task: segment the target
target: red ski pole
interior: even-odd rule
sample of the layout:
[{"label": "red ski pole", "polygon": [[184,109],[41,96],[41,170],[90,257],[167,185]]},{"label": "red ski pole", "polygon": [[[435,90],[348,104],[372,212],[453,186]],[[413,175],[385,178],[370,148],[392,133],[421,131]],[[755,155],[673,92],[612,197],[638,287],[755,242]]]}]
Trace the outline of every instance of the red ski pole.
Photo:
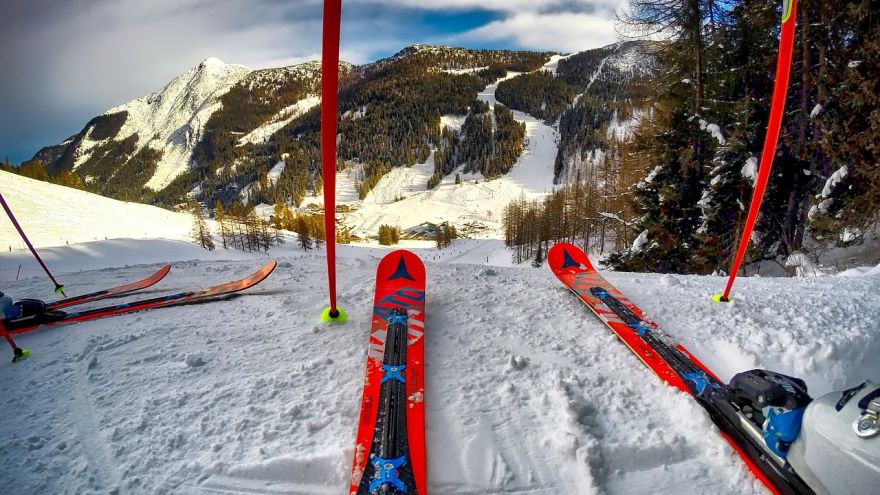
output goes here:
[{"label": "red ski pole", "polygon": [[14,356],[13,358],[13,362],[16,362],[29,356],[30,356],[30,351],[26,349],[19,348],[8,331],[3,323],[3,319],[0,319],[0,335],[6,340],[8,344],[12,347]]},{"label": "red ski pole", "polygon": [[321,319],[326,322],[345,322],[346,314],[336,305],[336,280],[335,251],[336,243],[335,220],[336,135],[337,131],[336,125],[341,12],[341,0],[324,0],[323,27],[322,70],[321,131],[322,165],[325,232],[330,306],[323,311]]},{"label": "red ski pole", "polygon": [[780,132],[788,87],[794,41],[797,0],[784,0],[781,27],[780,45],[778,57],[776,77],[766,137],[761,157],[758,178],[756,182],[746,222],[737,252],[734,258],[725,290],[712,298],[716,302],[728,302],[730,292],[746,251],[760,208],[771,170]]}]

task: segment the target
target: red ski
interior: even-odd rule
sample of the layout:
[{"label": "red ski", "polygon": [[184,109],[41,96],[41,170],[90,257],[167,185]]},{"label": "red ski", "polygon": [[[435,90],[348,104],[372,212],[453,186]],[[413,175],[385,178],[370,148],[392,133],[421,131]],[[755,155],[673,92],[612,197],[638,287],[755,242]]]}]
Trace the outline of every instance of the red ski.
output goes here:
[{"label": "red ski", "polygon": [[171,266],[166,264],[156,272],[145,279],[133,282],[115,287],[78,296],[63,299],[45,304],[48,309],[59,309],[74,305],[86,303],[118,296],[143,289],[154,285],[160,281],[169,273]]},{"label": "red ski", "polygon": [[727,385],[722,382],[689,352],[644,316],[643,312],[598,273],[582,250],[569,243],[556,243],[548,253],[547,259],[552,272],[612,331],[649,368],[668,384],[694,397],[707,412],[724,437],[743,459],[753,474],[775,493],[812,493],[812,491],[785,461],[767,452],[760,430],[753,428]]},{"label": "red ski", "polygon": [[50,310],[13,319],[4,320],[3,324],[11,334],[19,334],[31,331],[43,326],[51,326],[88,320],[145,310],[213,300],[253,287],[268,277],[276,267],[277,262],[272,260],[254,273],[243,279],[195,291],[183,292],[159,297],[77,312],[68,312],[57,310]]},{"label": "red ski", "polygon": [[425,269],[420,259],[411,252],[399,250],[386,255],[378,265],[374,306],[365,375],[364,386],[349,493],[354,494],[426,494],[426,473],[424,407],[424,343],[425,321]]},{"label": "red ski", "polygon": [[[598,296],[592,289],[600,287],[622,304],[656,335],[661,335],[669,342],[668,337],[655,323],[645,318],[642,310],[631,302],[597,272],[581,249],[568,243],[558,243],[549,250],[547,258],[548,264],[558,278],[588,306],[599,319],[603,322],[623,341],[644,364],[669,384],[687,393],[691,393],[690,388],[676,371],[646,342],[639,336],[639,332],[635,331],[608,306]],[[675,348],[682,352],[716,380],[718,379],[701,364],[681,345],[674,344]]]}]

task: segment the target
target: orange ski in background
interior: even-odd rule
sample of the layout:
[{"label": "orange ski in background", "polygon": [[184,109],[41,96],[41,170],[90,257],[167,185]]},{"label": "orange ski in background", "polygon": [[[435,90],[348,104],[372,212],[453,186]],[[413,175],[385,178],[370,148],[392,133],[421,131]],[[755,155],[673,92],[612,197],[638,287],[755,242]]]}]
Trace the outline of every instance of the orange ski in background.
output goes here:
[{"label": "orange ski in background", "polygon": [[53,309],[17,318],[4,320],[3,323],[10,334],[18,334],[28,332],[43,326],[50,326],[90,320],[110,316],[145,310],[207,301],[223,297],[253,287],[270,275],[277,265],[276,261],[272,260],[255,272],[243,279],[210,287],[201,290],[178,293],[144,300],[127,302],[112,306],[75,312],[67,312]]}]

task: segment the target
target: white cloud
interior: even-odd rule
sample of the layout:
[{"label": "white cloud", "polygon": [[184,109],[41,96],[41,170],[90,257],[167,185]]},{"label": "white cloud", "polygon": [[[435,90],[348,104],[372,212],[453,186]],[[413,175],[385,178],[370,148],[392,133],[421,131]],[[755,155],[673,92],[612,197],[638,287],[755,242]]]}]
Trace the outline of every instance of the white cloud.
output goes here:
[{"label": "white cloud", "polygon": [[614,19],[604,15],[576,14],[549,14],[521,13],[502,20],[496,21],[463,34],[459,38],[465,41],[492,41],[509,40],[520,46],[536,50],[556,50],[564,52],[574,52],[603,46],[615,42]]},{"label": "white cloud", "polygon": [[[618,40],[614,27],[616,12],[627,4],[629,0],[433,0],[429,3],[422,0],[385,0],[382,4],[444,12],[493,11],[502,18],[462,34],[443,37],[441,43],[481,42],[486,41],[509,41],[517,48],[523,49],[571,52],[604,46]],[[375,0],[350,0],[350,3],[374,4]]]},{"label": "white cloud", "polygon": [[[433,0],[429,2],[422,0],[386,0],[382,3],[437,11],[462,10],[486,10],[511,13],[532,12],[553,12],[564,11],[568,12],[599,11],[613,11],[620,6],[627,3],[626,0]],[[375,0],[352,0],[361,3],[375,3]]]},{"label": "white cloud", "polygon": [[[156,90],[207,57],[256,68],[289,65],[321,58],[321,0],[89,0],[30,0],[16,3],[0,1],[0,17],[8,22],[0,33],[0,64],[8,76],[0,78],[0,113],[7,119],[0,126],[0,148],[7,149],[15,143],[39,141],[48,144],[76,132],[90,117],[114,106]],[[626,0],[375,0],[345,0],[343,7],[341,59],[358,64],[372,62],[378,54],[391,54],[409,44],[420,42],[451,44],[467,42],[476,48],[483,42],[508,41],[513,48],[568,51],[581,50],[613,42],[613,11]],[[408,18],[414,12],[493,12],[498,20],[461,35],[448,35],[433,25],[428,38],[420,38],[418,20]]]},{"label": "white cloud", "polygon": [[[311,55],[320,44],[320,20],[273,22],[254,18],[254,12],[246,4],[235,2],[220,2],[207,8],[202,2],[190,0],[173,4],[128,2],[102,3],[59,22],[54,29],[40,33],[30,40],[41,53],[38,69],[65,75],[46,79],[48,93],[60,101],[91,99],[106,101],[109,94],[117,102],[160,89],[165,83],[207,57],[215,56],[229,63],[238,63],[254,67],[264,67],[279,59]],[[272,19],[272,12],[264,12],[268,7],[255,10]],[[275,11],[274,16],[281,16],[285,12]]]}]

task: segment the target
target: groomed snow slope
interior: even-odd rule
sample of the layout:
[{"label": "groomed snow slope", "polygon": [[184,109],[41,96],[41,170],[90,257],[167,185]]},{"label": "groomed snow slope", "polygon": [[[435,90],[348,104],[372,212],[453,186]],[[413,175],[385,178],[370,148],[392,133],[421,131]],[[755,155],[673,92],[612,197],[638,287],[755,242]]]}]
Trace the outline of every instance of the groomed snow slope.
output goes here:
[{"label": "groomed snow slope", "polygon": [[[189,239],[193,218],[189,215],[142,204],[119,201],[83,191],[34,180],[14,174],[0,171],[0,190],[31,241],[37,247],[62,245],[114,238],[146,238]],[[27,249],[24,243],[4,213],[0,213],[0,249]]]},{"label": "groomed snow slope", "polygon": [[[513,111],[514,118],[526,126],[525,149],[507,175],[488,181],[480,174],[461,174],[461,167],[447,176],[432,190],[427,190],[427,183],[434,171],[433,153],[426,162],[407,167],[398,167],[385,174],[363,200],[359,200],[356,190],[356,170],[348,170],[337,173],[336,187],[338,203],[354,206],[357,210],[341,218],[360,237],[377,236],[379,226],[386,224],[400,227],[405,230],[425,222],[437,223],[448,222],[460,227],[468,223],[479,223],[486,227],[478,236],[499,239],[503,238],[502,211],[512,201],[524,194],[529,200],[544,197],[553,190],[554,165],[558,142],[558,131],[540,120],[520,111]],[[488,86],[478,94],[478,99],[489,104],[493,110],[496,103],[495,93],[499,82],[522,75],[516,72],[509,72],[506,76]],[[465,116],[441,116],[441,124],[460,130]],[[561,57],[555,56],[541,69],[554,71]],[[323,204],[323,197],[308,196],[302,204]],[[456,173],[460,173],[462,184],[455,184]]]},{"label": "groomed snow slope", "polygon": [[[378,249],[342,247],[339,264],[340,304],[350,313],[347,324],[329,327],[316,322],[326,302],[325,265],[321,252],[300,253],[289,245],[275,253],[282,263],[262,285],[230,300],[128,315],[33,332],[17,339],[34,354],[19,364],[0,359],[0,414],[7,419],[0,424],[0,484],[6,493],[180,493],[341,494],[348,479],[359,405]],[[426,411],[430,491],[445,494],[522,493],[700,493],[733,494],[764,493],[692,399],[662,384],[545,269],[427,262]],[[708,298],[724,284],[718,277],[607,273],[607,277],[724,379],[741,370],[759,366],[806,378],[814,395],[880,376],[877,301],[863,296],[880,292],[880,275],[807,279],[740,279],[731,305],[711,304]],[[104,269],[77,273],[87,254],[71,259],[55,248],[69,293],[79,293],[143,277],[159,266],[155,259],[141,266],[137,254],[122,254],[145,241],[120,241],[110,250],[92,246]],[[219,262],[210,260],[177,261],[167,279],[147,291],[151,296],[239,278],[263,263],[264,257]],[[42,277],[4,284],[3,290],[18,297],[46,296],[51,287]],[[475,261],[498,247],[487,241],[458,241],[452,249]],[[18,266],[28,253],[0,253],[0,266]],[[415,251],[428,261],[438,253],[432,248]]]}]

